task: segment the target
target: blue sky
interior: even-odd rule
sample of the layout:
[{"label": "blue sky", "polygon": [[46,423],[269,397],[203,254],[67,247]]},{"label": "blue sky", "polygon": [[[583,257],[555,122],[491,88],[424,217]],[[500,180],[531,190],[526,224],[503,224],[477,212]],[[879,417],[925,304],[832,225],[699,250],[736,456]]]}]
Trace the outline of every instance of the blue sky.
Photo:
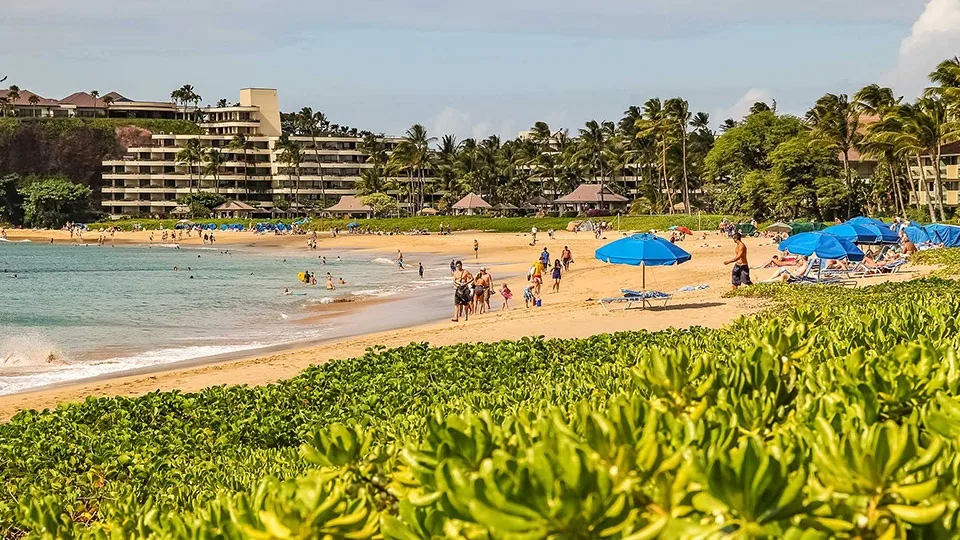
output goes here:
[{"label": "blue sky", "polygon": [[802,3],[773,0],[494,0],[473,3],[420,0],[391,1],[263,0],[101,0],[96,3],[35,0],[6,7],[0,25],[0,69],[12,83],[50,97],[63,97],[76,90],[117,91],[136,99],[167,100],[171,89],[192,83],[207,102],[236,98],[241,86],[278,87],[284,111],[307,105],[327,113],[334,122],[394,134],[419,121],[436,135],[454,131],[460,138],[498,133],[509,138],[539,119],[574,130],[590,118],[615,120],[628,105],[641,103],[650,97],[686,96],[693,109],[710,113],[715,123],[740,114],[756,99],[776,99],[781,110],[800,113],[823,92],[852,92],[871,81],[891,84],[901,95],[914,96],[937,61],[960,52],[960,0],[806,0]]}]

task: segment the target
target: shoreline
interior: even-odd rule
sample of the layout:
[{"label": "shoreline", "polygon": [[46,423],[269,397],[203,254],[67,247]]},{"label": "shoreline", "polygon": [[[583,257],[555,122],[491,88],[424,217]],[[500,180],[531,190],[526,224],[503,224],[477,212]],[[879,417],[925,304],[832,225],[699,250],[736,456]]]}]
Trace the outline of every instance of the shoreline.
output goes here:
[{"label": "shoreline", "polygon": [[[240,351],[229,358],[210,357],[164,366],[146,373],[131,373],[0,396],[0,420],[7,419],[20,410],[49,408],[61,403],[79,401],[89,396],[133,396],[155,391],[195,392],[211,386],[239,384],[262,385],[293,377],[308,367],[333,360],[361,356],[369,347],[400,347],[416,341],[441,346],[467,342],[487,342],[535,336],[550,338],[578,338],[598,334],[642,329],[652,331],[696,326],[721,327],[744,315],[755,314],[764,308],[765,301],[722,297],[729,288],[729,268],[722,263],[732,252],[732,242],[709,232],[706,240],[690,238],[680,245],[694,256],[691,262],[677,267],[650,268],[646,271],[648,288],[672,292],[685,286],[707,284],[707,289],[677,294],[667,307],[648,310],[606,310],[596,304],[596,299],[618,295],[618,289],[639,287],[639,270],[634,267],[604,264],[593,258],[593,250],[627,233],[610,231],[601,239],[559,231],[554,239],[538,238],[537,247],[530,246],[528,234],[463,232],[445,236],[408,236],[342,235],[337,238],[321,235],[318,250],[349,249],[379,253],[396,250],[462,260],[471,272],[483,264],[493,269],[494,284],[508,282],[514,295],[510,310],[499,310],[500,298],[492,300],[493,312],[472,317],[468,322],[450,323],[447,316],[398,328],[346,333],[340,337],[270,350]],[[574,252],[574,264],[561,281],[560,294],[549,293],[549,284],[543,284],[543,307],[524,309],[522,294],[526,269],[544,245],[557,257],[565,244]],[[248,244],[269,250],[300,247],[303,236],[257,237],[249,233],[224,234],[217,246],[235,248]],[[777,250],[767,239],[746,238],[752,264],[761,265]],[[435,296],[426,293],[420,301],[436,303],[436,313],[453,313],[452,300],[446,300],[447,288],[437,286]],[[387,301],[370,306],[389,315],[398,302]],[[127,242],[144,233],[117,233]],[[472,248],[474,238],[480,242],[479,257],[475,258]],[[766,278],[768,270],[756,270],[755,282]],[[37,234],[49,237],[50,231]]]}]

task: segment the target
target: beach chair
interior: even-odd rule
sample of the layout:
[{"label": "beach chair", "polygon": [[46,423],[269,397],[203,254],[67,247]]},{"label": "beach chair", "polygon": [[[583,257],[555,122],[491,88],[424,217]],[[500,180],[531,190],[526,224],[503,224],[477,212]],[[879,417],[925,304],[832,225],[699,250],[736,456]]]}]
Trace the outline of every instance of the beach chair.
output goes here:
[{"label": "beach chair", "polygon": [[618,297],[602,298],[597,301],[604,309],[609,310],[611,305],[623,305],[623,310],[653,308],[652,302],[663,301],[663,307],[665,307],[673,295],[659,291],[639,291],[628,289],[620,289],[624,296]]},{"label": "beach chair", "polygon": [[907,264],[907,259],[898,259],[888,263],[872,268],[864,266],[860,272],[856,277],[868,277],[898,273],[900,268]]}]

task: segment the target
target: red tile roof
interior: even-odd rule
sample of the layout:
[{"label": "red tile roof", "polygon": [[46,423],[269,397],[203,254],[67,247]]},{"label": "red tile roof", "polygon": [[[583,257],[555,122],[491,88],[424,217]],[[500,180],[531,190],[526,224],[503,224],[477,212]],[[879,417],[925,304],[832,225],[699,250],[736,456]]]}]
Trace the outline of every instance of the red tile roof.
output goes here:
[{"label": "red tile roof", "polygon": [[[556,200],[557,203],[596,203],[600,202],[600,184],[581,184],[572,192]],[[604,186],[603,195],[603,202],[607,203],[618,202],[626,202],[630,199],[621,195],[614,193]]]},{"label": "red tile roof", "polygon": [[[25,89],[19,89],[19,97],[16,101],[10,102],[13,105],[19,105],[28,106],[32,105],[30,102],[30,96],[36,95],[40,100],[36,106],[50,106],[59,104],[56,100],[45,98]],[[8,97],[9,90],[0,90],[0,97]]]}]

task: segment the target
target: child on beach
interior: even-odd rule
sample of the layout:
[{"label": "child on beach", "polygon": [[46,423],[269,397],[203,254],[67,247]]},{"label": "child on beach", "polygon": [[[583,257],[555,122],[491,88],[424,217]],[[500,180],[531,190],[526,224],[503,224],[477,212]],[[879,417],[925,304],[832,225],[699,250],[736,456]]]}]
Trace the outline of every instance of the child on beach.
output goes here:
[{"label": "child on beach", "polygon": [[536,298],[534,292],[534,285],[529,285],[523,289],[523,296],[526,308],[528,308],[532,305],[536,306]]},{"label": "child on beach", "polygon": [[508,304],[510,299],[512,298],[512,292],[507,285],[508,284],[503,284],[500,290],[500,293],[504,300],[500,310],[506,309],[510,309]]},{"label": "child on beach", "polygon": [[552,276],[553,282],[552,289],[554,293],[559,292],[561,278],[561,274],[562,268],[561,263],[559,259],[557,259],[552,270]]}]

